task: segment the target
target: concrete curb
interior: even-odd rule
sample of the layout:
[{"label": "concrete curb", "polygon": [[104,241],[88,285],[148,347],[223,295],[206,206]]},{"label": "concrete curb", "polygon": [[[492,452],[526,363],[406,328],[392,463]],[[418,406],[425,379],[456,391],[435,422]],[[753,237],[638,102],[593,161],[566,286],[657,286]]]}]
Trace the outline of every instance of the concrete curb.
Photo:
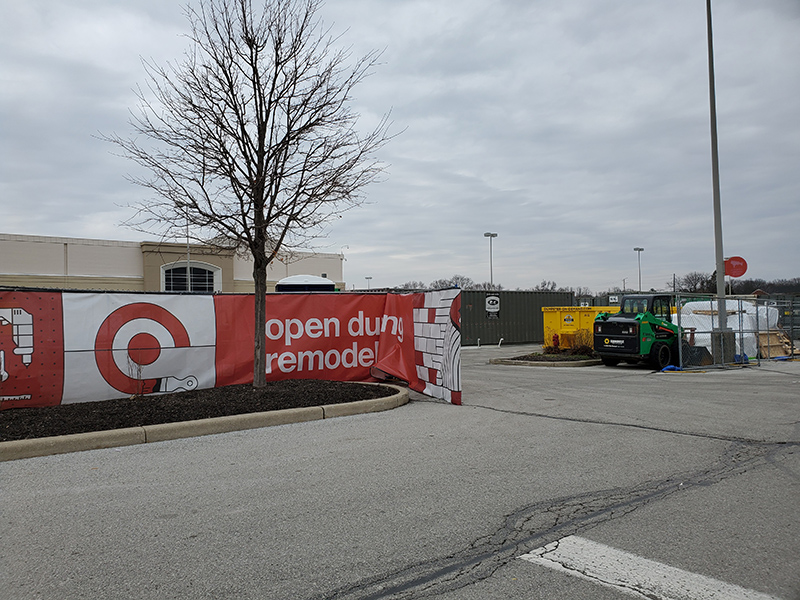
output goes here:
[{"label": "concrete curb", "polygon": [[545,367],[576,367],[593,366],[602,364],[601,359],[590,359],[578,361],[527,361],[497,358],[499,359],[490,359],[490,364],[496,364],[518,366]]},{"label": "concrete curb", "polygon": [[222,417],[111,430],[23,440],[0,442],[0,462],[41,456],[148,443],[206,435],[347,416],[394,409],[409,402],[408,390],[399,386],[387,384],[374,384],[394,389],[396,393],[392,396],[346,403],[226,416]]}]

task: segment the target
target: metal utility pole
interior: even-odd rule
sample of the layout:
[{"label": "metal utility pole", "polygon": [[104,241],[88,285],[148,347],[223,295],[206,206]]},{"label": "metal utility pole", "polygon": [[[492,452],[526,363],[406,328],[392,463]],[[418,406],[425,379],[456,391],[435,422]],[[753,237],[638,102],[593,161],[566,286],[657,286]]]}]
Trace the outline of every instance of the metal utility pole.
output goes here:
[{"label": "metal utility pole", "polygon": [[716,108],[715,83],[711,5],[711,0],[706,0],[709,84],[712,172],[714,224],[715,243],[716,283],[718,302],[718,325],[720,329],[725,329],[727,325],[727,316],[725,302],[725,270],[723,250],[719,170],[718,143]]},{"label": "metal utility pole", "polygon": [[192,290],[191,285],[191,265],[190,248],[189,225],[189,219],[187,211],[186,233],[187,255],[186,275],[187,277],[187,291],[191,293]]},{"label": "metal utility pole", "polygon": [[493,239],[497,237],[499,233],[489,232],[485,232],[483,236],[489,238],[490,246],[490,285],[493,290],[493,264],[492,247],[492,243]]},{"label": "metal utility pole", "polygon": [[638,291],[640,294],[642,290],[641,279],[641,253],[645,249],[641,247],[635,247],[633,250],[637,252],[638,264]]}]

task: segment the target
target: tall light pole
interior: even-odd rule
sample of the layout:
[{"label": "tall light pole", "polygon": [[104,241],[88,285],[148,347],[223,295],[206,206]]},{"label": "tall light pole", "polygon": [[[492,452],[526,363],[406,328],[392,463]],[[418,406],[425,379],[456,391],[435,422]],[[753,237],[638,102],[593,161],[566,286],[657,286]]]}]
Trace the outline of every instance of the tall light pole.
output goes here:
[{"label": "tall light pole", "polygon": [[191,265],[190,248],[189,225],[189,216],[187,210],[186,217],[186,236],[187,258],[187,265],[186,269],[187,279],[187,290],[190,294],[192,292],[191,277]]},{"label": "tall light pole", "polygon": [[492,246],[492,240],[498,236],[498,234],[493,232],[485,232],[483,236],[489,238],[490,246],[490,285],[493,289],[493,265]]},{"label": "tall light pole", "polygon": [[368,290],[370,289],[370,285],[372,277],[373,276],[365,276],[366,281],[367,279]]},{"label": "tall light pole", "polygon": [[642,290],[641,279],[641,253],[645,249],[641,247],[635,247],[633,250],[637,252],[638,264],[638,290],[640,294]]},{"label": "tall light pole", "polygon": [[708,56],[709,87],[710,122],[711,134],[712,174],[715,244],[716,284],[718,300],[718,328],[727,329],[727,318],[725,302],[725,278],[722,232],[719,169],[717,128],[713,48],[712,21],[711,10],[711,0],[706,0]]}]

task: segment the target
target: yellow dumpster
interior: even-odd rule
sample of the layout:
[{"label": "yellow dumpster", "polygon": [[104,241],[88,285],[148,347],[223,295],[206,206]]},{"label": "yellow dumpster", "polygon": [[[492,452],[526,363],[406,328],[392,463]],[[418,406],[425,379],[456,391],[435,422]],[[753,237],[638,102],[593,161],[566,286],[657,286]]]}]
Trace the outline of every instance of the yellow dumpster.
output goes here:
[{"label": "yellow dumpster", "polygon": [[619,311],[619,306],[589,307],[543,307],[544,346],[558,346],[564,348],[572,348],[583,345],[593,347],[593,322],[599,313],[608,312],[615,313]]}]

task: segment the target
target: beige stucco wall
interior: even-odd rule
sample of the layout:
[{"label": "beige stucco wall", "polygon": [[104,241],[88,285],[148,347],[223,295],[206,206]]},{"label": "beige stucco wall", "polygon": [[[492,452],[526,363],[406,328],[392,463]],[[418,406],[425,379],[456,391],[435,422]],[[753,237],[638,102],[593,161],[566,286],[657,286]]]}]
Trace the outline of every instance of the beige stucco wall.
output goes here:
[{"label": "beige stucco wall", "polygon": [[[243,256],[236,256],[234,263],[234,279],[237,283],[244,282],[249,282],[252,286],[253,274],[253,259],[248,255]],[[275,282],[288,276],[287,273],[287,266],[279,260],[274,260],[268,265],[267,272],[267,278],[269,282]],[[253,291],[251,287],[250,292]]]},{"label": "beige stucco wall", "polygon": [[116,241],[0,234],[0,273],[5,274],[34,275],[59,275],[101,277],[142,277],[142,266],[140,245],[136,242]]},{"label": "beige stucco wall", "polygon": [[[267,269],[268,291],[273,292],[278,281],[286,277],[297,275],[308,275],[323,276],[335,282],[338,289],[344,290],[346,285],[343,278],[343,254],[325,253],[295,252],[281,259],[277,259],[271,262]],[[234,267],[234,275],[236,291],[250,293],[254,291],[252,274],[253,262],[250,257],[236,257]]]},{"label": "beige stucco wall", "polygon": [[[0,286],[71,289],[137,291],[162,291],[162,266],[166,264],[186,262],[187,246],[183,244],[151,242],[140,242],[0,234]],[[288,276],[304,274],[327,277],[336,283],[339,289],[345,290],[342,271],[343,259],[342,254],[297,252],[281,260],[274,260],[268,268],[268,291],[274,291],[276,282]],[[221,293],[252,293],[254,289],[252,274],[252,260],[226,252],[219,252],[200,245],[189,245],[190,262],[216,266],[221,270]]]},{"label": "beige stucco wall", "polygon": [[141,250],[137,242],[0,234],[0,285],[68,289],[84,289],[142,291],[142,267]]},{"label": "beige stucco wall", "polygon": [[27,274],[60,275],[65,274],[64,245],[59,243],[38,243],[33,240],[16,240],[0,239],[0,273],[23,275]]}]

